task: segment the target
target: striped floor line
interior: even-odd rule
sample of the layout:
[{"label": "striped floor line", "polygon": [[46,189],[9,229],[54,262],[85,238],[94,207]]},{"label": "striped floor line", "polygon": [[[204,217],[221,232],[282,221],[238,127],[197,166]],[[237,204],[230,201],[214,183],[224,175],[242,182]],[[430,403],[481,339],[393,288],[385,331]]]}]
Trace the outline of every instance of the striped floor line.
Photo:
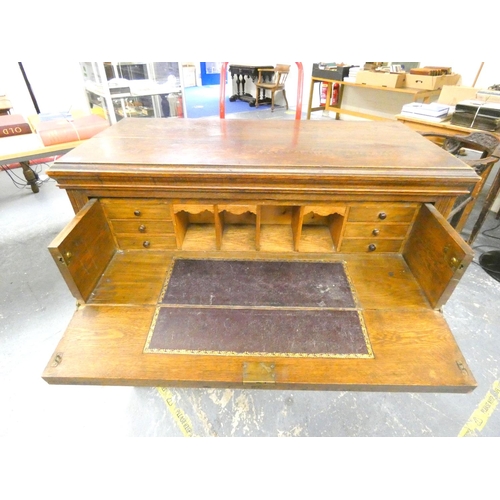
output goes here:
[{"label": "striped floor line", "polygon": [[475,437],[483,430],[487,422],[500,402],[500,380],[498,380],[493,383],[492,387],[485,396],[459,433],[457,437]]},{"label": "striped floor line", "polygon": [[[476,437],[485,427],[489,419],[497,407],[500,401],[500,379],[493,383],[491,388],[459,432],[458,437]],[[157,389],[178,427],[184,437],[195,437],[192,424],[190,419],[175,403],[173,393],[167,388],[162,388],[158,387]]]},{"label": "striped floor line", "polygon": [[157,389],[159,393],[163,399],[168,409],[172,415],[177,425],[182,433],[184,437],[195,437],[192,424],[190,418],[175,404],[174,397],[171,391],[167,388],[162,388],[158,387]]}]

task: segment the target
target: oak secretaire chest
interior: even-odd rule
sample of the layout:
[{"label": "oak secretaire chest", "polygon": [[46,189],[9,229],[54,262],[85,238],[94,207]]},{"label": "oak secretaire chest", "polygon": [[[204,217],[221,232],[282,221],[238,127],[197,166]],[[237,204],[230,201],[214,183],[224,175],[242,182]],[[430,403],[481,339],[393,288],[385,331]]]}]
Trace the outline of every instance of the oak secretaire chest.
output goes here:
[{"label": "oak secretaire chest", "polygon": [[50,245],[50,251],[78,304],[75,314],[42,376],[48,383],[290,388],[355,390],[470,391],[477,385],[440,310],[472,259],[472,251],[445,220],[455,200],[479,179],[471,168],[402,124],[386,122],[124,119],[55,162],[48,172],[68,194],[77,215]]}]

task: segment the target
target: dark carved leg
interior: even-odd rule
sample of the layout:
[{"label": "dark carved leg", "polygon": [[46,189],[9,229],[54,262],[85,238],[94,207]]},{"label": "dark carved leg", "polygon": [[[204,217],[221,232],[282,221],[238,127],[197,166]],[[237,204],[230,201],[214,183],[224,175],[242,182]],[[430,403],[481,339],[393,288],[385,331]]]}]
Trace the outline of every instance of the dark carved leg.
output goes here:
[{"label": "dark carved leg", "polygon": [[235,101],[241,97],[241,75],[237,74],[236,74],[236,78],[235,78],[237,90],[237,93],[230,97],[230,102],[234,102]]},{"label": "dark carved leg", "polygon": [[233,95],[229,100],[233,102],[237,100],[248,102],[251,107],[255,106],[255,99],[252,95],[245,92],[245,75],[241,74],[237,74],[236,76],[237,94]]}]

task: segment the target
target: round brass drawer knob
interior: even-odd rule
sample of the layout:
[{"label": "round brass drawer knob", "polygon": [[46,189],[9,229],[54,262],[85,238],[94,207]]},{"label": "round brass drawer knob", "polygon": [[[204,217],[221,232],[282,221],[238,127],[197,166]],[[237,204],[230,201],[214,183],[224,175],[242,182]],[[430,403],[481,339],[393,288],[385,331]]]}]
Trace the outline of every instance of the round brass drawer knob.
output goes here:
[{"label": "round brass drawer knob", "polygon": [[378,218],[381,220],[385,220],[387,218],[387,214],[384,212],[382,212],[378,214]]},{"label": "round brass drawer knob", "polygon": [[142,224],[138,227],[139,232],[144,233],[146,232],[146,226]]},{"label": "round brass drawer knob", "polygon": [[372,233],[374,236],[378,236],[380,232],[380,230],[376,229],[375,228],[372,232]]},{"label": "round brass drawer knob", "polygon": [[139,210],[135,210],[134,213],[135,216],[139,216],[141,215],[141,211]]},{"label": "round brass drawer knob", "polygon": [[143,243],[143,247],[148,248],[149,248],[151,244],[150,245],[150,241],[144,241]]},{"label": "round brass drawer knob", "polygon": [[374,244],[370,244],[368,247],[368,251],[372,252],[376,250],[376,245]]}]

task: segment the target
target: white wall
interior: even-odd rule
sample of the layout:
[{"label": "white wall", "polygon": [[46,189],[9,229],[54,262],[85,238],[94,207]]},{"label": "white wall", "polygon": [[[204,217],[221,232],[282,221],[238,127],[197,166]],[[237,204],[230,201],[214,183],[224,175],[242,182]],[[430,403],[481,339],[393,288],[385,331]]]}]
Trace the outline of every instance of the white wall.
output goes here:
[{"label": "white wall", "polygon": [[[78,62],[56,61],[42,62],[23,62],[23,66],[41,112],[53,112],[77,110],[89,111],[89,106],[86,96],[80,69]],[[27,116],[37,113],[17,62],[3,62],[0,67],[0,94],[8,94],[13,106],[12,113],[18,113]]]},{"label": "white wall", "polygon": [[17,62],[3,62],[0,67],[0,95],[7,95],[9,98],[14,108],[13,112],[24,114],[33,114],[35,111],[25,85],[19,66]]}]

